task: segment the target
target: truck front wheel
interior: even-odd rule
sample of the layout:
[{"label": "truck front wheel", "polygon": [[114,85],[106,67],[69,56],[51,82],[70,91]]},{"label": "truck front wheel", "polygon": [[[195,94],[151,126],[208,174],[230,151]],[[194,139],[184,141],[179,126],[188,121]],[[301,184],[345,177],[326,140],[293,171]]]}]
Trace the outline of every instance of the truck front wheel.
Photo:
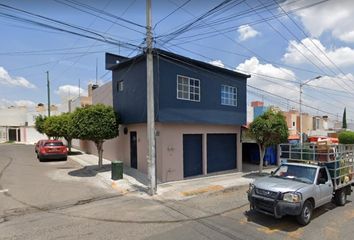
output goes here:
[{"label": "truck front wheel", "polygon": [[347,200],[347,197],[346,192],[344,188],[340,189],[335,192],[335,201],[336,205],[340,206],[344,206]]},{"label": "truck front wheel", "polygon": [[300,215],[297,216],[297,220],[300,224],[305,226],[306,225],[310,223],[312,216],[313,210],[313,206],[311,202],[307,200],[304,204],[301,212]]}]

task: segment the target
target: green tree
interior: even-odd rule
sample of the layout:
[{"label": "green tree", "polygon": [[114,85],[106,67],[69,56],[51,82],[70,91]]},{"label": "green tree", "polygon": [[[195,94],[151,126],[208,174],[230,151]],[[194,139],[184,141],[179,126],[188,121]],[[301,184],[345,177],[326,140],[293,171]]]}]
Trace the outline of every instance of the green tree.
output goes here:
[{"label": "green tree", "polygon": [[66,140],[68,145],[69,153],[71,153],[72,143],[72,139],[77,138],[78,138],[77,132],[75,130],[74,132],[73,119],[73,114],[71,113],[65,113],[61,115],[60,116],[60,121],[62,125],[61,132],[61,136]]},{"label": "green tree", "polygon": [[78,132],[74,131],[72,118],[73,114],[69,113],[63,113],[63,114],[55,116],[51,116],[47,118],[44,124],[44,131],[48,136],[53,137],[56,139],[63,137],[67,142],[67,147],[68,145],[69,152],[71,152],[72,143],[72,139],[77,137],[76,133]]},{"label": "green tree", "polygon": [[115,138],[118,134],[118,125],[119,123],[118,118],[111,106],[106,106],[102,104],[99,104],[76,109],[72,117],[74,133],[79,139],[85,140],[89,140],[94,142],[97,148],[99,158],[98,163],[99,167],[102,167],[103,148],[103,144],[105,140]]},{"label": "green tree", "polygon": [[43,125],[44,132],[47,136],[52,137],[53,137],[56,139],[57,139],[61,137],[61,130],[62,126],[60,120],[60,116],[49,116],[51,117],[47,117]]},{"label": "green tree", "polygon": [[40,115],[36,117],[35,122],[35,128],[39,133],[44,134],[45,134],[44,129],[44,124],[47,118],[48,117]]},{"label": "green tree", "polygon": [[346,114],[346,106],[344,109],[342,123],[342,127],[343,129],[347,129],[347,125]]},{"label": "green tree", "polygon": [[343,131],[345,132],[341,132],[338,137],[340,145],[341,144],[354,144],[354,132],[350,131]]},{"label": "green tree", "polygon": [[256,118],[250,125],[249,132],[251,137],[255,139],[259,147],[260,157],[259,173],[262,173],[263,167],[263,161],[265,153],[266,148],[270,146],[276,145],[282,143],[287,142],[288,138],[288,129],[286,121],[284,116],[280,112],[276,112],[272,110],[268,110],[268,111]]}]

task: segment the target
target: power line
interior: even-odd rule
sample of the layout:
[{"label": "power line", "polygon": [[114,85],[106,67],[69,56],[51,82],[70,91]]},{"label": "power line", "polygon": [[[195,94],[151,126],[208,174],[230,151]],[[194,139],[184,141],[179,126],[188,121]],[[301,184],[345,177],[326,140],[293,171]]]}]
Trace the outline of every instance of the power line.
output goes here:
[{"label": "power line", "polygon": [[179,6],[177,6],[177,8],[171,12],[166,16],[161,19],[154,25],[153,29],[155,29],[157,26],[159,24],[166,19],[179,10],[189,3],[192,0],[188,0],[186,1],[182,4]]},{"label": "power line", "polygon": [[[6,8],[12,10],[19,12],[24,13],[31,16],[39,18],[46,21],[52,22],[56,24],[63,25],[63,26],[75,29],[86,33],[75,32],[74,30],[70,30],[59,27],[52,25],[22,17],[11,14],[0,12],[0,16],[21,22],[42,27],[47,28],[54,30],[68,33],[86,38],[103,42],[111,44],[129,48],[130,47],[136,47],[136,45],[130,43],[118,41],[110,37],[106,37],[91,30],[87,29],[60,21],[36,14],[23,10],[9,6],[4,4],[0,4],[0,7]],[[88,33],[92,35],[84,34]]]},{"label": "power line", "polygon": [[122,19],[115,18],[117,19],[114,21],[101,16],[101,15],[96,14],[81,8],[74,5],[69,1],[63,0],[53,0],[59,3],[70,7],[77,10],[88,14],[104,20],[118,25],[125,28],[141,34],[144,34],[144,32],[137,30],[122,24],[118,23],[117,21]]},{"label": "power line", "polygon": [[[163,45],[177,37],[178,35],[182,34],[187,31],[196,23],[214,14],[220,10],[220,8],[221,8],[227,4],[228,4],[234,0],[224,0],[224,1],[209,10],[205,13],[198,17],[196,17],[196,19],[191,22],[186,24],[173,32],[167,35],[171,36],[166,38],[168,39],[162,41],[161,47]],[[238,4],[242,3],[242,2],[246,0],[241,0]]]},{"label": "power line", "polygon": [[[325,63],[309,48],[303,43],[302,42],[286,25],[277,18],[276,19],[292,36],[311,53],[311,55],[315,58],[327,69],[331,72],[336,75],[336,74],[332,69],[328,67],[326,63]],[[269,22],[266,22],[268,25],[269,26],[287,42],[290,41],[290,42],[295,48],[297,52],[298,52],[318,69],[321,70],[321,68],[301,51],[299,48],[288,39],[278,30]],[[346,83],[344,82],[346,86],[353,89],[353,88]],[[341,84],[337,83],[344,89],[346,89],[346,87],[343,87]],[[267,11],[273,15],[275,15],[269,10]],[[260,14],[256,14],[261,18],[263,18]],[[327,73],[322,70],[325,75],[329,75]],[[247,2],[246,4],[252,9],[252,8]],[[260,2],[262,4],[259,0],[256,1]]]},{"label": "power line", "polygon": [[87,4],[81,3],[77,1],[71,0],[61,0],[67,2],[68,2],[83,8],[88,9],[94,12],[110,17],[120,21],[122,21],[129,24],[145,29],[146,28],[145,26],[129,20],[125,19],[121,17],[117,17],[116,15],[109,13],[103,10],[101,10]]}]

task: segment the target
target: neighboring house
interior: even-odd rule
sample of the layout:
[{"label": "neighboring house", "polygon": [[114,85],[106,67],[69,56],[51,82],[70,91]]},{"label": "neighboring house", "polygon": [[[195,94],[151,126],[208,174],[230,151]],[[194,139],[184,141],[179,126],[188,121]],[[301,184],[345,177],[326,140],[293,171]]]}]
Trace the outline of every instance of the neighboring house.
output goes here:
[{"label": "neighboring house", "polygon": [[[157,178],[163,182],[183,179],[189,177],[230,170],[242,170],[241,126],[246,123],[247,110],[246,105],[246,81],[250,76],[158,49],[154,49],[154,85],[155,103]],[[146,173],[147,169],[147,153],[146,120],[147,116],[146,71],[146,54],[144,53],[132,58],[128,58],[111,54],[106,54],[106,69],[111,70],[113,78],[111,87],[113,95],[113,106],[121,118],[122,124],[117,138],[109,141],[110,149],[105,144],[104,149],[110,153],[112,159],[123,160],[125,164]],[[103,86],[93,90],[94,94],[99,91]]]},{"label": "neighboring house", "polygon": [[253,115],[254,119],[266,112],[269,108],[270,107],[264,106],[264,103],[260,101],[254,101],[252,102],[251,103],[251,107],[253,107],[253,111],[254,111]]},{"label": "neighboring house", "polygon": [[92,100],[93,90],[99,87],[98,86],[97,84],[90,84],[89,83],[88,88],[87,96],[82,95],[68,101],[68,112],[72,112],[77,108],[83,107],[88,105],[92,105]]},{"label": "neighboring house", "polygon": [[[30,109],[26,107],[11,107],[0,109],[0,142],[12,141],[16,142],[27,143],[31,144],[36,142],[41,139],[46,138],[46,136],[37,132],[34,126],[35,118],[40,115],[47,115],[47,110],[46,106],[42,104],[38,104],[34,109]],[[58,109],[55,105],[51,105],[51,114],[55,115],[59,114]]]}]

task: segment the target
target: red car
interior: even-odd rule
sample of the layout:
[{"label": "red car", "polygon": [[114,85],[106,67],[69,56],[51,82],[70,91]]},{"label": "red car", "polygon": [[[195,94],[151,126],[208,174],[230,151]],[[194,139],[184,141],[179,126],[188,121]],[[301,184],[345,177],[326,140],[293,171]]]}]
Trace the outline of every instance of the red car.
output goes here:
[{"label": "red car", "polygon": [[67,160],[67,157],[68,153],[67,148],[63,143],[61,140],[39,140],[35,146],[35,151],[37,155],[37,158],[41,161],[47,159],[58,159]]}]

